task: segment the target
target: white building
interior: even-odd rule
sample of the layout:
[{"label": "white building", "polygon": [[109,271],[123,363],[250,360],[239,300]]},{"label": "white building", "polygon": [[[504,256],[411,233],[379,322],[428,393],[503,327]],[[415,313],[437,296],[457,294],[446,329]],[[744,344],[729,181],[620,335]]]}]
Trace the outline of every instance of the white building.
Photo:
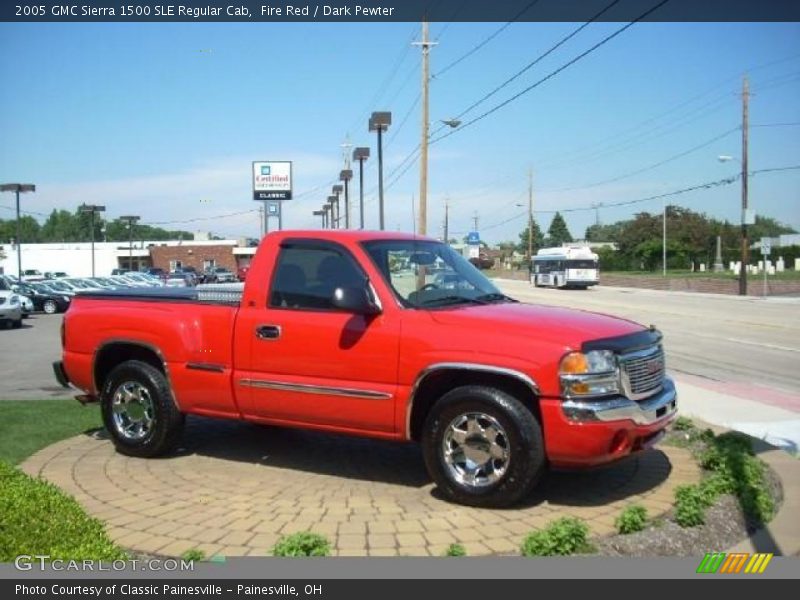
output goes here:
[{"label": "white building", "polygon": [[[245,254],[252,255],[256,248],[237,248],[240,244],[240,240],[196,240],[142,241],[134,241],[132,248],[125,242],[95,242],[94,247],[95,272],[96,276],[108,276],[113,269],[127,268],[130,263],[134,268],[151,266],[151,249],[156,247],[197,246],[231,246],[233,255]],[[92,276],[92,243],[64,242],[66,243],[35,243],[22,245],[22,271],[34,269],[43,273],[61,271],[76,277]],[[18,276],[17,261],[17,246],[13,244],[0,244],[0,273],[12,276]]]}]

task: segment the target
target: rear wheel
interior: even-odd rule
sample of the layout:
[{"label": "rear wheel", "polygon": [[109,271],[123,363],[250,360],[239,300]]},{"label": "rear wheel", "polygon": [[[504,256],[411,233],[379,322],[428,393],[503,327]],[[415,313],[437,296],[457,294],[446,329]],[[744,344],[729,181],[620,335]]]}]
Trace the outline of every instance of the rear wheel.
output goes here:
[{"label": "rear wheel", "polygon": [[46,300],[43,305],[43,311],[47,314],[55,314],[58,309],[57,303],[53,300]]},{"label": "rear wheel", "polygon": [[169,385],[163,373],[151,365],[144,362],[132,360],[121,364],[112,371],[104,383],[101,396],[103,419],[117,450],[122,453],[140,457],[152,457],[165,454],[173,450],[181,439],[185,416],[178,411],[172,399]]},{"label": "rear wheel", "polygon": [[423,453],[428,471],[442,493],[449,499],[462,504],[485,507],[499,507],[512,505],[529,493],[540,477],[546,466],[541,428],[535,416],[516,398],[497,389],[480,386],[463,386],[444,395],[432,408],[426,420],[422,439]]},{"label": "rear wheel", "polygon": [[12,322],[12,327],[16,329],[17,329],[21,328],[23,323],[22,318]]}]

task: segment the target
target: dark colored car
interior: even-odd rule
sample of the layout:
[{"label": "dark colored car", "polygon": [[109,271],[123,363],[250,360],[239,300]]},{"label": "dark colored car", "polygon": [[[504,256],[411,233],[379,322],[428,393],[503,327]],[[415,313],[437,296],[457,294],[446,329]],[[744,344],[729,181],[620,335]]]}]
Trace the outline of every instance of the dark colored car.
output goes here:
[{"label": "dark colored car", "polygon": [[40,311],[48,314],[52,314],[64,312],[69,308],[71,301],[71,296],[52,292],[47,286],[36,283],[23,283],[13,285],[14,290],[27,297],[32,301],[35,311]]},{"label": "dark colored car", "polygon": [[201,282],[201,278],[199,273],[198,273],[196,268],[191,266],[185,266],[180,269],[181,272],[188,275],[192,277],[192,285],[196,285]]}]

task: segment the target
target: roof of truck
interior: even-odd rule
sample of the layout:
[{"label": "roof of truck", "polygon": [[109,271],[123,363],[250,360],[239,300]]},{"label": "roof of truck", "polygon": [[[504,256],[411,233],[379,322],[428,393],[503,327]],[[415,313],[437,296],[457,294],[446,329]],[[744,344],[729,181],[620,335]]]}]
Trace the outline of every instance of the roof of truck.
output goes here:
[{"label": "roof of truck", "polygon": [[269,233],[266,237],[272,238],[275,237],[282,239],[302,237],[306,237],[319,239],[336,240],[368,241],[375,240],[410,240],[414,239],[428,241],[438,241],[428,237],[406,232],[402,232],[359,230],[351,230],[339,229],[335,230],[325,229],[312,229],[310,230],[283,230]]}]

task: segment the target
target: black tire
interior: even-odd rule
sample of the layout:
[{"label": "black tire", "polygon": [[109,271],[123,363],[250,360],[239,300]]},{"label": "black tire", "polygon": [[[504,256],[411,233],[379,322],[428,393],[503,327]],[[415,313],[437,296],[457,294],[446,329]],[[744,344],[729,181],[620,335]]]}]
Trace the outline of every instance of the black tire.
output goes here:
[{"label": "black tire", "polygon": [[[135,457],[154,457],[170,453],[181,440],[185,418],[173,402],[169,385],[163,373],[151,365],[141,361],[131,360],[120,364],[111,372],[103,384],[101,394],[102,414],[104,423],[118,452]],[[130,410],[140,410],[143,416],[138,422],[149,421],[149,426],[139,428],[135,426],[136,420],[115,419],[114,410],[115,395],[119,392],[123,395],[123,385],[150,399],[150,411],[141,410],[141,402],[132,404]],[[125,423],[129,423],[134,433],[125,434]]]},{"label": "black tire", "polygon": [[54,314],[58,312],[58,307],[57,303],[53,300],[46,300],[43,304],[43,311],[47,314]]},{"label": "black tire", "polygon": [[[444,497],[461,504],[482,507],[503,507],[515,504],[531,491],[545,470],[546,461],[541,427],[535,415],[516,398],[500,390],[482,386],[463,386],[450,391],[434,404],[427,416],[422,437],[422,448],[427,470]],[[469,415],[484,415],[495,421],[503,431],[503,445],[508,451],[505,468],[495,481],[475,486],[458,480],[457,468],[449,465],[445,455],[445,446],[450,426]],[[477,447],[484,442],[477,440]]]},{"label": "black tire", "polygon": [[21,328],[23,323],[22,318],[18,319],[20,320],[14,321],[12,323],[12,327],[16,329],[17,329]]}]

